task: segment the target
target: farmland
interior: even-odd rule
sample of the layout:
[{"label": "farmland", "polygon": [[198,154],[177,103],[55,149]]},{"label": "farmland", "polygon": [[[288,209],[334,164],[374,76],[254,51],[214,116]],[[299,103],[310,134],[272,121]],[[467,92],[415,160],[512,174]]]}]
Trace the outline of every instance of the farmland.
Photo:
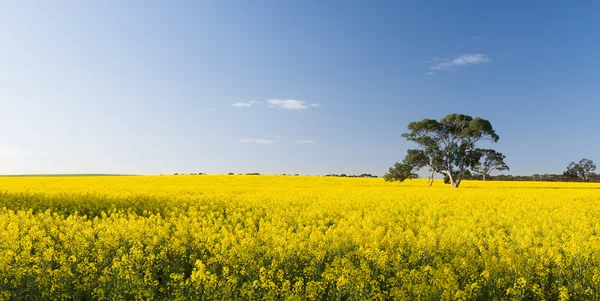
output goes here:
[{"label": "farmland", "polygon": [[465,181],[457,191],[438,181],[430,190],[423,179],[392,183],[378,179],[275,176],[198,176],[49,177],[0,178],[0,299],[67,299],[74,300],[193,299],[216,300],[228,299],[325,300],[480,299],[583,300],[600,299],[600,184],[581,183],[501,182]]}]

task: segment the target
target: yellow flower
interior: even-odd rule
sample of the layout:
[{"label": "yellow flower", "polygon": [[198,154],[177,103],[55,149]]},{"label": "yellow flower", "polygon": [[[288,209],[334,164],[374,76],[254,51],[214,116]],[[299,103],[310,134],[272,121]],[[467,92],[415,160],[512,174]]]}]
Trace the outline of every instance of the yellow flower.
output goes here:
[{"label": "yellow flower", "polygon": [[402,183],[387,183],[380,179],[268,176],[137,176],[133,177],[55,177],[1,178],[0,200],[0,298],[125,300],[138,299],[196,299],[217,300],[260,299],[315,300],[340,299],[416,300],[461,299],[554,299],[585,298],[596,294],[600,279],[600,204],[599,183],[467,182],[457,191],[439,184],[430,190],[423,181],[415,180]]}]

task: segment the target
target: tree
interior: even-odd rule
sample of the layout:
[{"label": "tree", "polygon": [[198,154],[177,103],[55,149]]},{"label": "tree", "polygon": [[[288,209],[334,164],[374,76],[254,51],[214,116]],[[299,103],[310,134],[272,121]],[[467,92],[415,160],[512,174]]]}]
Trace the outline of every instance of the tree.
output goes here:
[{"label": "tree", "polygon": [[596,165],[594,164],[592,160],[583,158],[578,163],[572,162],[567,166],[567,170],[563,174],[570,177],[582,179],[580,180],[584,181],[589,181],[592,174],[596,169]]},{"label": "tree", "polygon": [[[408,128],[409,132],[401,135],[406,139],[417,144],[419,149],[409,149],[401,165],[407,165],[401,169],[401,174],[405,179],[416,170],[427,167],[429,171],[430,187],[432,183],[433,176],[436,172],[447,176],[452,188],[458,188],[466,172],[474,167],[479,162],[482,155],[482,150],[476,147],[478,142],[486,140],[496,143],[499,138],[489,121],[478,117],[474,118],[470,116],[461,114],[450,114],[439,121],[431,119],[424,119],[420,121],[409,123]],[[410,168],[410,172],[405,171]]]},{"label": "tree", "polygon": [[[470,179],[472,179],[472,172],[471,174],[470,170],[466,170],[463,176],[463,180]],[[451,184],[449,176],[445,175],[444,174],[443,182],[444,180],[444,184]],[[431,185],[430,186],[431,188]]]},{"label": "tree", "polygon": [[400,163],[396,162],[393,167],[390,167],[388,172],[384,176],[385,181],[398,181],[402,182],[407,179],[417,178],[419,176],[413,172],[413,168],[411,165],[404,163]]},{"label": "tree", "polygon": [[481,152],[481,157],[480,162],[473,167],[473,171],[476,175],[481,176],[483,181],[495,170],[502,171],[510,169],[503,159],[507,158],[503,154],[492,149],[482,149]]}]

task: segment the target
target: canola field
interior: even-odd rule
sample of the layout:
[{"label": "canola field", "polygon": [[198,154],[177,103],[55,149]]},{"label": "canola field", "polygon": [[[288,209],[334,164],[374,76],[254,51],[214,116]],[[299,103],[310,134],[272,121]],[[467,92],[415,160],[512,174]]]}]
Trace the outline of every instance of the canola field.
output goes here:
[{"label": "canola field", "polygon": [[455,191],[438,181],[431,190],[421,179],[394,184],[375,179],[276,176],[197,176],[52,177],[0,178],[0,300],[391,300],[600,300],[600,185],[582,183],[465,182]]}]

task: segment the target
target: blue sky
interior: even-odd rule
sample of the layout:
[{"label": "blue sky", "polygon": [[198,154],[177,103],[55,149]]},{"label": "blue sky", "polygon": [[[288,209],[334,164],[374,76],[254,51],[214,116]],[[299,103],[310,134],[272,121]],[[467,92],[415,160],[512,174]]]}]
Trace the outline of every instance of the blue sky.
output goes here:
[{"label": "blue sky", "polygon": [[451,112],[464,113],[490,119],[501,138],[495,148],[505,154],[513,174],[560,173],[568,163],[584,157],[599,160],[600,66],[599,4],[589,1],[554,2],[542,1],[438,1],[375,2],[369,1],[171,1],[0,1],[0,152],[0,174],[45,173],[125,173],[140,174],[205,172],[210,173],[245,172],[318,174],[337,173],[371,173],[381,175],[412,146],[400,137],[409,122],[427,118],[440,118]]}]

